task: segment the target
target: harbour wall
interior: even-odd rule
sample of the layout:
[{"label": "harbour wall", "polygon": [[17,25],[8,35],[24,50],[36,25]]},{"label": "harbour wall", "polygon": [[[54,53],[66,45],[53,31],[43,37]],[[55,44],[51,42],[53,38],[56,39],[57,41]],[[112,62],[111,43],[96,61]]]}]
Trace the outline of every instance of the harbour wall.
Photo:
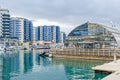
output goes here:
[{"label": "harbour wall", "polygon": [[113,60],[113,57],[116,56],[118,56],[116,57],[120,59],[120,49],[84,49],[74,48],[76,49],[72,48],[70,49],[53,49],[49,52],[51,53],[53,57],[66,58],[78,58],[89,59],[93,59],[108,60]]}]

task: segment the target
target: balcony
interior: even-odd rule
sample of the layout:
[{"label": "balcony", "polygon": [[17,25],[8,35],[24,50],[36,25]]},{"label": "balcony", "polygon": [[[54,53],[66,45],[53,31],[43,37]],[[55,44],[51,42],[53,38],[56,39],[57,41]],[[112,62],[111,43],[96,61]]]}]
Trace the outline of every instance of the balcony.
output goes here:
[{"label": "balcony", "polygon": [[6,27],[11,25],[9,24],[2,24],[3,28],[5,25]]}]

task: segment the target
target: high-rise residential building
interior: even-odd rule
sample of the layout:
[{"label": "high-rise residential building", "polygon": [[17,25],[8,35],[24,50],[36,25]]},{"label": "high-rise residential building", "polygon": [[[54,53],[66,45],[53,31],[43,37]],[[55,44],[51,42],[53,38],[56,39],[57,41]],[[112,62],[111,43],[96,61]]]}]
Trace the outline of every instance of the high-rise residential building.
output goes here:
[{"label": "high-rise residential building", "polygon": [[57,35],[53,37],[54,40],[54,37],[56,41],[54,42],[59,43],[60,41],[60,28],[61,27],[58,26],[54,27],[53,31],[55,32],[53,34]]},{"label": "high-rise residential building", "polygon": [[33,39],[33,26],[32,22],[27,19],[18,17],[12,17],[11,20],[10,24],[11,22],[10,27],[11,38],[12,37],[18,37],[19,41],[19,42],[23,43],[24,42],[32,41]]},{"label": "high-rise residential building", "polygon": [[36,28],[38,27],[33,27],[33,41],[36,41]]},{"label": "high-rise residential building", "polygon": [[9,10],[7,9],[1,9],[0,7],[0,36],[3,37],[10,37],[10,17]]},{"label": "high-rise residential building", "polygon": [[65,32],[60,32],[60,41],[61,43],[65,43],[66,39],[66,35]]},{"label": "high-rise residential building", "polygon": [[11,18],[10,27],[10,31],[11,35],[10,33],[11,37],[18,37],[19,41],[19,42],[23,43],[24,41],[24,18],[13,17]]},{"label": "high-rise residential building", "polygon": [[41,35],[40,31],[40,29],[41,31],[40,26],[36,27],[35,28],[35,39],[36,41],[40,41],[40,37],[41,39],[40,35]]},{"label": "high-rise residential building", "polygon": [[40,26],[36,27],[36,31],[35,29],[36,33],[36,41],[51,41],[57,43],[61,42],[60,41],[60,30],[59,26]]},{"label": "high-rise residential building", "polygon": [[27,19],[24,19],[24,42],[32,41],[33,39],[33,25],[31,21]]},{"label": "high-rise residential building", "polygon": [[10,29],[11,37],[18,37],[19,41],[19,42],[23,43],[24,41],[24,18],[12,17],[11,20],[10,25]]},{"label": "high-rise residential building", "polygon": [[29,21],[29,40],[32,41],[33,41],[33,25],[32,21]]},{"label": "high-rise residential building", "polygon": [[43,26],[43,40],[46,41],[53,41],[54,40],[55,41],[57,39],[53,38],[54,34],[53,26]]}]

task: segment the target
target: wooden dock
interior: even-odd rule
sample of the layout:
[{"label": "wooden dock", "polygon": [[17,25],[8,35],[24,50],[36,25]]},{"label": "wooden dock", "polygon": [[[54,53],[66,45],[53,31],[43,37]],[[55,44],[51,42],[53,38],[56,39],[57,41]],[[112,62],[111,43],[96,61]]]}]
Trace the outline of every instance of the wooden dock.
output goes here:
[{"label": "wooden dock", "polygon": [[98,71],[105,72],[109,72],[107,73],[111,72],[113,74],[111,74],[101,80],[120,80],[120,60],[117,60],[116,64],[114,61],[109,63],[106,63],[102,65],[91,68],[96,71],[94,72]]}]

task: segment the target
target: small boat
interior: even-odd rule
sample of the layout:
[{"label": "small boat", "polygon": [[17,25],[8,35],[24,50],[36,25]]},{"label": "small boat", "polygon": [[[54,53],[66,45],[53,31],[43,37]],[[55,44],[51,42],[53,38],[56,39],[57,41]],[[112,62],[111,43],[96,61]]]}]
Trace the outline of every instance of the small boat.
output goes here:
[{"label": "small boat", "polygon": [[45,57],[49,57],[49,53],[45,52],[42,53],[38,56]]},{"label": "small boat", "polygon": [[7,46],[3,49],[6,51],[14,51],[15,50],[13,46]]}]

